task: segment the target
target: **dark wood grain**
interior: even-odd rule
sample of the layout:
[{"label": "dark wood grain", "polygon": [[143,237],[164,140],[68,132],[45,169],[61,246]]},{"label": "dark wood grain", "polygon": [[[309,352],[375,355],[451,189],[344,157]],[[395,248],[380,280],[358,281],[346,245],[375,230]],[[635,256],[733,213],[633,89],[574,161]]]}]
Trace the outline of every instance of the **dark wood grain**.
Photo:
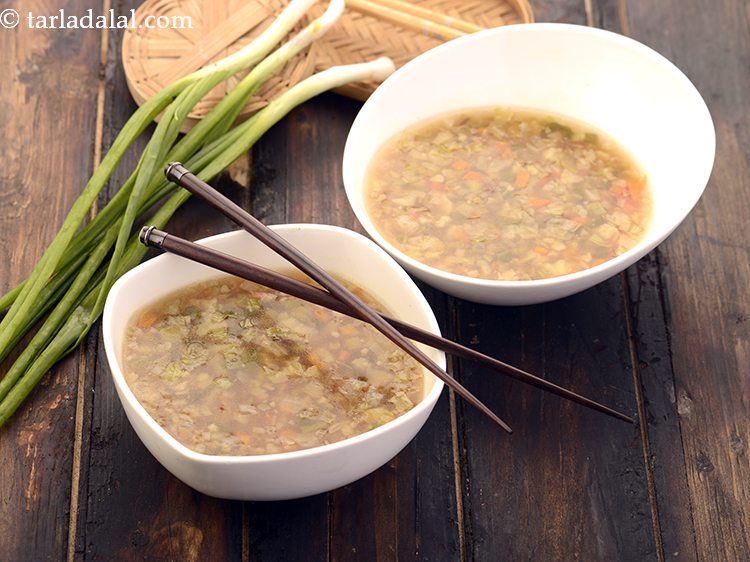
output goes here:
[{"label": "dark wood grain", "polygon": [[[92,169],[98,75],[98,34],[79,35],[70,31],[29,29],[21,25],[15,29],[0,28],[0,152],[3,156],[0,171],[0,242],[4,264],[0,271],[0,291],[5,292],[26,276],[49,243]],[[73,452],[70,447],[74,431],[73,423],[80,356],[77,352],[60,364],[48,375],[14,417],[0,432],[0,456],[3,460],[0,472],[0,559],[16,561],[60,560],[65,558],[68,539],[68,516]],[[68,9],[79,13],[98,4],[87,0],[71,0],[63,4]],[[38,6],[32,2],[17,2],[12,5],[21,15]]]},{"label": "dark wood grain", "polygon": [[[270,130],[253,149],[253,174],[250,182],[252,199],[249,210],[265,224],[292,222],[318,222],[339,224],[332,215],[336,206],[327,203],[331,201],[329,193],[337,191],[338,184],[330,185],[338,179],[338,159],[332,155],[343,142],[345,126],[324,126],[324,121],[351,120],[359,105],[345,99],[337,112],[336,105],[343,100],[337,97],[332,102],[329,98],[314,100],[307,105],[293,110],[287,118]],[[330,537],[329,494],[321,494],[314,497],[282,503],[283,509],[276,504],[264,503],[253,503],[248,507],[251,556],[263,560],[277,560],[279,556],[289,560],[323,560],[329,557]]]},{"label": "dark wood grain", "polygon": [[[745,109],[748,103],[750,48],[749,13],[745,4],[725,0],[707,5],[698,1],[630,2],[630,33],[674,61],[698,87],[712,112],[717,132],[717,153],[713,175],[705,194],[690,217],[659,250],[658,259],[637,281],[640,288],[656,282],[663,296],[666,331],[653,330],[649,322],[639,337],[639,352],[647,363],[654,348],[661,359],[670,361],[674,381],[665,379],[659,366],[656,383],[644,388],[657,417],[650,426],[654,456],[659,460],[660,479],[670,484],[660,489],[660,509],[669,510],[682,505],[674,536],[665,554],[686,559],[741,560],[750,559],[750,463],[747,450],[750,439],[750,368],[747,285],[750,281],[750,266],[746,230],[750,209],[748,151],[750,144],[750,119]],[[649,315],[649,308],[638,305],[637,309]],[[681,511],[689,504],[692,517]],[[659,438],[665,424],[667,434]]]},{"label": "dark wood grain", "polygon": [[334,94],[325,94],[297,108],[265,135],[253,150],[252,213],[267,225],[282,222],[312,222],[338,225],[363,232],[349,206],[344,194],[341,167],[344,145],[349,128],[362,103]]},{"label": "dark wood grain", "polygon": [[659,253],[652,253],[628,271],[627,281],[632,312],[633,338],[637,358],[636,371],[637,380],[644,394],[643,414],[647,424],[648,450],[648,461],[652,468],[656,492],[653,499],[659,522],[659,537],[665,559],[694,560],[698,559],[695,543],[690,498],[687,492],[687,481],[685,461],[682,451],[682,437],[679,416],[676,409],[674,373],[672,361],[670,336],[667,327],[667,305],[660,275]]},{"label": "dark wood grain", "polygon": [[[666,55],[684,70],[704,95],[717,125],[718,151],[712,182],[694,212],[665,244],[624,274],[566,300],[530,307],[490,307],[457,300],[421,284],[446,335],[639,417],[644,426],[630,426],[504,378],[468,362],[452,362],[454,375],[514,426],[515,434],[506,436],[446,392],[423,430],[397,457],[373,474],[331,493],[285,502],[236,502],[217,500],[193,491],[162,468],[136,438],[117,400],[96,329],[80,350],[56,367],[20,412],[0,433],[0,560],[264,560],[738,560],[750,560],[750,409],[749,250],[745,232],[750,209],[750,118],[747,113],[750,84],[750,13],[744,3],[721,0],[710,4],[696,0],[532,0],[537,20],[587,24],[629,34]],[[0,289],[7,289],[29,272],[91,171],[95,154],[97,85],[104,84],[103,150],[107,147],[135,107],[125,85],[119,59],[120,31],[109,32],[106,71],[99,75],[99,32],[20,29],[0,31],[0,143],[4,162],[0,177],[0,242],[7,260],[0,272]],[[343,193],[340,165],[346,133],[361,104],[330,93],[300,107],[265,135],[250,154],[215,183],[265,222],[322,222],[360,230]],[[191,200],[176,216],[169,229],[192,240],[235,227],[203,205]],[[133,168],[144,142],[138,142],[106,190],[109,197]],[[46,11],[65,7],[71,14],[103,8],[86,0],[67,0]],[[139,0],[114,1],[116,13],[129,11]],[[43,9],[39,3],[23,2],[13,6],[21,12]]]},{"label": "dark wood grain", "polygon": [[[330,494],[290,503],[296,520],[299,510],[310,513],[306,530],[291,541],[289,533],[272,532],[272,528],[288,529],[288,512],[265,504],[253,504],[250,510],[251,538],[255,529],[260,527],[262,540],[252,542],[251,556],[272,559],[303,560],[305,552],[312,560],[328,556],[331,560],[412,558],[438,560],[454,556],[458,551],[455,493],[449,493],[453,486],[452,448],[447,397],[438,404],[427,428],[396,459],[370,476]],[[329,93],[297,109],[263,138],[253,151],[252,210],[257,217],[268,224],[279,222],[316,222],[341,225],[360,230],[344,196],[340,167],[346,133],[361,104]],[[421,451],[429,451],[429,461],[425,460]],[[322,545],[320,539],[327,531],[328,539]]]},{"label": "dark wood grain", "polygon": [[[656,553],[638,428],[586,410],[574,404],[503,379],[477,366],[467,365],[459,372],[462,382],[486,400],[517,429],[510,439],[498,435],[469,410],[464,410],[461,436],[464,452],[464,499],[467,515],[467,536],[476,560],[492,560],[497,552],[506,552],[509,559],[559,560],[567,557],[583,560],[651,559]],[[506,360],[570,388],[593,397],[628,413],[635,409],[620,282],[616,278],[576,296],[545,305],[515,309],[457,303],[461,342],[486,352],[490,350]]]},{"label": "dark wood grain", "polygon": [[[102,346],[95,348],[95,364],[86,380],[89,389],[84,407],[85,439],[81,446],[83,459],[76,526],[76,558],[89,560],[178,560],[241,559],[243,510],[240,502],[226,502],[197,493],[165,471],[140,442],[127,420],[115,392]],[[113,30],[110,35],[106,76],[107,90],[103,141],[105,150],[136,107],[127,90],[120,60],[121,31]],[[194,201],[189,201],[170,223],[170,229],[192,238],[202,237],[230,228],[227,220]],[[106,197],[110,197],[132,171],[145,144],[146,137],[137,142],[124,159],[108,185]],[[226,176],[218,182],[223,190],[239,201],[247,202],[247,191]],[[125,13],[131,6],[126,3],[116,7],[119,13]],[[97,343],[101,339],[97,332],[90,338]],[[238,173],[244,168],[237,166]]]},{"label": "dark wood grain", "polygon": [[[478,560],[492,560],[502,551],[508,559],[559,560],[635,560],[659,557],[648,490],[648,467],[644,461],[639,428],[610,420],[559,399],[502,379],[469,363],[460,369],[461,381],[490,403],[517,429],[511,439],[500,439],[470,411],[462,409],[463,488],[470,556]],[[636,406],[622,279],[615,278],[584,293],[550,304],[516,309],[482,306],[456,301],[461,341],[502,357],[506,361],[549,378],[562,385],[634,414]],[[611,27],[621,25],[617,2],[539,2],[536,19]]]}]

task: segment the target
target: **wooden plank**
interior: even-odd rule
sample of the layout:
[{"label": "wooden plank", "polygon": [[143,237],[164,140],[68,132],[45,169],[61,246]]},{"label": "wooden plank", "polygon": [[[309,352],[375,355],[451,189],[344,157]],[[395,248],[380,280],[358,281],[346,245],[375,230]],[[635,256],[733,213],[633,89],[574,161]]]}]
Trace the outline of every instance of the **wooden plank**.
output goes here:
[{"label": "wooden plank", "polygon": [[[215,556],[223,560],[241,560],[243,515],[241,503],[224,501],[197,493],[170,474],[152,457],[135,434],[125,416],[116,394],[107,366],[103,348],[99,346],[91,401],[87,405],[90,417],[90,442],[87,455],[86,484],[80,492],[85,495],[79,517],[79,552],[82,558],[132,560],[156,559],[205,560]],[[185,230],[194,235],[195,215],[204,213],[195,201],[174,222],[172,231]],[[202,228],[211,228],[215,232],[225,229],[227,225],[217,218],[201,217]]]},{"label": "wooden plank", "polygon": [[[80,491],[87,496],[79,518],[81,551],[84,558],[106,559],[111,556],[123,560],[164,559],[189,560],[205,560],[215,556],[223,560],[240,560],[242,550],[242,505],[238,502],[227,502],[199,494],[168,473],[148,452],[134,433],[122,410],[106,365],[104,350],[99,346],[92,401],[87,405],[91,417],[86,486]],[[204,213],[195,201],[174,222],[172,231],[185,230],[194,235],[195,215]],[[202,228],[211,228],[215,232],[226,229],[222,219],[201,217]]]},{"label": "wooden plank", "polygon": [[537,0],[533,2],[533,8],[535,21],[540,23],[545,22],[570,23],[584,25],[588,23],[586,17],[586,10],[588,5],[592,4],[596,5],[597,0]]},{"label": "wooden plank", "polygon": [[446,390],[426,424],[414,440],[394,459],[371,475],[333,492],[331,506],[331,560],[413,560],[458,560],[460,553],[459,525],[454,484],[454,468],[450,427],[449,397]]},{"label": "wooden plank", "polygon": [[316,222],[337,225],[362,232],[345,198],[341,176],[341,161],[347,132],[362,103],[333,94],[326,94],[297,108],[266,134],[253,151],[252,207],[254,215],[267,224],[286,222]]},{"label": "wooden plank", "polygon": [[618,33],[628,35],[628,26],[626,5],[624,0],[584,0],[584,7],[586,18],[586,24],[589,26],[604,29]]},{"label": "wooden plank", "polygon": [[[624,280],[629,307],[626,311],[631,350],[631,360],[638,401],[641,426],[641,438],[648,485],[657,557],[662,560],[677,556],[682,560],[692,560],[696,558],[689,498],[684,492],[687,485],[684,475],[684,461],[681,456],[679,423],[673,411],[674,379],[669,352],[662,286],[659,276],[658,253],[653,252],[627,271]],[[630,26],[626,1],[605,0],[586,5],[588,24],[630,36]]]},{"label": "wooden plank", "polygon": [[[333,492],[331,506],[331,560],[366,560],[459,560],[461,553],[461,538],[460,513],[455,487],[454,443],[451,430],[450,398],[447,390],[436,406],[428,421],[412,442],[393,460],[371,475]],[[449,319],[446,296],[422,284],[422,289],[442,323],[441,331],[448,332],[445,322]]]},{"label": "wooden plank", "polygon": [[[253,504],[250,510],[251,557],[262,559],[329,559],[336,560],[365,559],[456,559],[459,548],[458,528],[448,401],[446,395],[437,406],[426,427],[406,449],[392,461],[371,475],[329,494],[294,502],[285,511],[271,504]],[[332,94],[322,96],[297,109],[265,136],[253,151],[253,212],[266,223],[287,222],[319,222],[341,225],[361,231],[346,201],[342,185],[340,165],[347,131],[360,105],[356,102]],[[425,288],[439,318],[445,319],[444,308],[440,310],[441,294]],[[288,533],[290,512],[294,521],[302,518],[307,524]]]},{"label": "wooden plank", "polygon": [[[681,524],[665,553],[687,559],[746,560],[750,558],[750,464],[747,451],[750,440],[750,392],[747,318],[750,312],[745,289],[750,281],[750,263],[745,232],[750,206],[747,149],[750,144],[750,119],[745,111],[750,80],[746,67],[750,44],[747,6],[731,1],[714,2],[709,8],[699,1],[629,2],[628,9],[632,36],[656,49],[677,64],[696,85],[709,106],[716,125],[718,149],[712,179],[700,203],[684,223],[660,249],[657,263],[637,279],[639,290],[655,280],[662,290],[667,331],[654,333],[647,322],[639,339],[639,352],[646,360],[655,347],[663,360],[671,360],[674,382],[657,375],[656,384],[644,385],[647,401],[665,404],[653,413],[659,416],[651,426],[653,451],[662,480],[687,489],[677,501],[690,505],[693,514],[676,519]],[[675,490],[659,505],[669,509]]]},{"label": "wooden plank", "polygon": [[675,385],[669,334],[666,323],[667,308],[660,271],[659,252],[649,255],[628,271],[628,282],[635,349],[638,358],[637,377],[644,394],[644,415],[648,421],[647,430],[649,449],[649,461],[652,467],[656,492],[654,504],[659,516],[659,539],[666,559],[697,560],[690,498],[686,492],[688,488],[680,422],[675,403]]},{"label": "wooden plank", "polygon": [[[241,560],[243,544],[243,507],[241,503],[224,501],[199,494],[168,473],[148,452],[132,430],[116,395],[97,328],[89,339],[96,352],[96,361],[89,372],[85,406],[85,438],[81,446],[83,459],[76,531],[75,558],[80,559],[159,560]],[[125,121],[136,108],[126,86],[120,62],[121,31],[113,29],[110,36],[104,145],[109,146]],[[227,220],[195,201],[190,201],[178,213],[170,224],[170,231],[191,238],[203,237],[229,228]],[[148,133],[124,158],[108,187],[108,196],[112,195],[132,171],[145,144]],[[247,203],[247,192],[226,176],[219,181],[220,188],[240,202]]]},{"label": "wooden plank", "polygon": [[328,549],[328,494],[320,494],[312,497],[281,502],[246,502],[245,507],[247,513],[244,531],[249,538],[247,550],[248,559],[262,561],[291,560],[326,560]]},{"label": "wooden plank", "polygon": [[[330,100],[315,100],[294,110],[283,120],[266,133],[253,149],[253,173],[251,181],[252,201],[251,210],[256,217],[266,224],[305,222],[338,223],[335,216],[336,205],[324,204],[331,201],[329,193],[335,189],[331,182],[340,182],[340,173],[336,174],[338,163],[333,155],[342,143],[341,132],[337,127],[321,127],[326,120],[353,119],[357,104],[344,103],[338,111]],[[315,496],[281,504],[254,502],[248,506],[248,521],[250,540],[250,555],[251,559],[268,560],[284,559],[293,560],[323,560],[328,558],[329,546],[329,494],[320,494]]]},{"label": "wooden plank", "polygon": [[[252,208],[253,214],[266,224],[293,222],[326,222],[336,224],[335,205],[325,205],[330,200],[328,193],[332,190],[331,181],[341,181],[335,171],[336,159],[331,159],[331,153],[342,143],[340,131],[335,127],[325,131],[319,126],[323,121],[340,119],[334,105],[314,101],[295,110],[284,120],[269,131],[253,149]],[[320,494],[313,497],[276,504],[272,503],[251,503],[248,509],[251,559],[276,560],[280,557],[290,560],[312,559],[319,560],[328,558],[329,546],[329,494]],[[343,104],[342,113],[353,119],[357,104]],[[334,168],[321,164],[330,162]]]},{"label": "wooden plank", "polygon": [[[607,560],[651,559],[661,555],[654,533],[648,478],[639,429],[605,417],[531,388],[508,381],[484,369],[466,363],[459,371],[461,380],[515,428],[513,436],[502,435],[460,402],[463,498],[465,504],[467,552],[470,559],[493,560],[501,553],[508,559],[556,559]],[[635,413],[637,388],[633,387],[632,371],[622,277],[617,277],[582,294],[548,304],[521,308],[488,307],[456,300],[461,341],[627,412]],[[537,21],[555,21],[612,27],[620,24],[616,2],[578,2],[539,2],[534,5]]]},{"label": "wooden plank", "polygon": [[[742,287],[748,282],[747,251],[739,233],[748,209],[745,151],[749,135],[741,109],[748,81],[740,59],[730,59],[716,78],[721,49],[686,21],[726,30],[734,52],[747,52],[746,20],[728,3],[708,13],[673,3],[629,7],[634,34],[685,66],[704,90],[719,125],[720,153],[713,185],[696,212],[658,253],[627,273],[633,329],[629,335],[622,277],[577,296],[544,306],[510,309],[474,305],[427,292],[445,328],[452,332],[457,315],[462,340],[631,412],[637,391],[629,380],[634,370],[645,393],[645,409],[657,494],[650,499],[639,431],[462,363],[459,377],[517,428],[513,437],[503,436],[459,402],[459,443],[452,441],[450,403],[445,396],[425,429],[401,455],[373,475],[333,493],[291,502],[242,504],[215,500],[195,493],[166,473],[141,446],[121,412],[99,350],[95,359],[96,335],[89,339],[86,356],[99,363],[87,381],[81,496],[75,551],[82,558],[163,559],[333,559],[372,558],[475,559],[636,559],[664,557],[740,560],[748,558],[747,381],[747,302],[731,294],[715,294],[713,286]],[[0,551],[11,559],[58,559],[64,556],[72,406],[78,362],[74,359],[57,369],[50,387],[34,395],[34,410],[13,422],[0,436],[0,450],[16,461],[0,478]],[[252,192],[247,191],[247,166],[239,166],[219,183],[268,222],[311,220],[356,226],[340,188],[340,150],[357,103],[326,95],[295,112],[265,138],[255,152]],[[556,3],[539,1],[536,17],[614,25],[620,14],[611,3]],[[39,169],[2,182],[2,232],[19,232],[19,209],[17,184],[33,189],[47,180]],[[230,227],[200,204],[190,203],[172,229],[190,238]],[[116,131],[132,108],[120,75],[109,76],[108,133]],[[26,232],[32,241],[27,250],[40,249],[69,205],[68,193],[44,209],[42,227]],[[87,166],[85,151],[68,142],[65,161],[56,161],[70,178]],[[12,261],[2,280],[18,280],[25,259],[8,237]],[[92,127],[80,111],[61,134]],[[692,45],[708,45],[709,62],[698,64]],[[455,498],[453,466],[459,460],[462,496]],[[656,502],[660,532],[653,538],[650,500]],[[26,153],[13,142],[11,171]],[[640,363],[632,366],[628,346],[632,337]],[[34,98],[36,111],[53,109]],[[6,100],[6,83],[0,83],[0,100]]]},{"label": "wooden plank", "polygon": [[[656,551],[638,428],[591,411],[468,364],[461,369],[460,379],[516,430],[512,436],[503,435],[461,404],[461,448],[465,450],[463,488],[469,553],[478,560],[491,560],[498,552],[506,552],[509,559],[559,559],[608,560],[652,558]],[[620,279],[616,278],[581,294],[549,304],[520,308],[487,307],[458,301],[457,311],[461,326],[461,341],[628,413],[635,409]]]},{"label": "wooden plank", "polygon": [[[0,290],[4,292],[28,275],[57,230],[92,169],[92,141],[95,135],[96,97],[98,78],[98,34],[26,28],[25,14],[37,6],[29,1],[13,4],[23,19],[16,29],[0,29],[0,75],[0,152],[4,156],[0,180],[0,244],[4,261],[0,273]],[[65,558],[68,538],[68,517],[72,452],[73,423],[80,356],[77,352],[53,369],[11,420],[0,431],[0,456],[3,460],[0,485],[0,558],[17,561],[58,560]],[[98,4],[87,0],[71,0],[65,7],[78,14],[89,8],[97,9]]]}]

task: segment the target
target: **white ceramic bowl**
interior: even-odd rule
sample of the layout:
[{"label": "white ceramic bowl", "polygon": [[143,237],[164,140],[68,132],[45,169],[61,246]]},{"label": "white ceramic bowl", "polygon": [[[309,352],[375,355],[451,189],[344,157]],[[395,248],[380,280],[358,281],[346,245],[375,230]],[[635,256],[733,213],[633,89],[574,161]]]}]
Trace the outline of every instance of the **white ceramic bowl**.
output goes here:
[{"label": "white ceramic bowl", "polygon": [[[219,456],[202,454],[192,451],[173,438],[142,407],[125,381],[121,366],[121,348],[127,323],[136,311],[180,288],[222,275],[212,269],[172,255],[161,255],[142,264],[120,278],[109,293],[103,316],[103,337],[107,356],[118,395],[129,420],[141,440],[162,465],[184,482],[203,493],[218,497],[243,500],[276,500],[302,497],[333,489],[351,482],[371,472],[395,456],[416,434],[426,421],[443,388],[443,382],[425,371],[425,397],[412,410],[383,426],[341,442],[302,451],[258,456]],[[354,283],[372,294],[400,319],[438,334],[439,330],[436,319],[424,297],[405,272],[386,253],[365,237],[348,230],[332,226],[301,224],[272,227],[328,271]],[[201,241],[205,245],[270,268],[288,269],[289,264],[242,230],[214,236]],[[445,355],[441,352],[425,349],[440,366],[445,366]]]},{"label": "white ceramic bowl", "polygon": [[[358,219],[372,238],[398,260],[411,273],[443,291],[473,301],[495,304],[530,304],[556,299],[581,291],[621,271],[649,252],[675,229],[697,203],[709,179],[715,153],[715,134],[710,114],[701,96],[682,72],[654,50],[623,36],[592,28],[563,24],[528,24],[491,29],[456,39],[430,50],[403,66],[385,81],[364,104],[349,133],[343,157],[343,178],[348,199]],[[629,251],[605,263],[580,272],[553,278],[530,281],[489,281],[452,274],[430,267],[402,253],[381,236],[365,209],[363,188],[366,169],[374,154],[385,141],[412,124],[443,113],[466,107],[515,106],[567,115],[595,126],[619,141],[642,164],[653,188],[654,216],[644,239]]]}]

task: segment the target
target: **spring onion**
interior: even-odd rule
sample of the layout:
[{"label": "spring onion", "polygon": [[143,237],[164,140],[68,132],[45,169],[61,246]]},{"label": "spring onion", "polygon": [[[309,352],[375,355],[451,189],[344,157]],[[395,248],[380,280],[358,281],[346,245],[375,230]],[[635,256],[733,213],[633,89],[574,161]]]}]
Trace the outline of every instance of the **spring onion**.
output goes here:
[{"label": "spring onion", "polygon": [[[266,131],[299,104],[327,90],[358,80],[381,80],[393,70],[393,63],[387,59],[329,69],[304,80],[279,96],[249,119],[233,128],[232,124],[247,101],[270,74],[323,34],[339,17],[343,9],[343,0],[333,0],[324,14],[271,54],[272,48],[301,18],[314,0],[293,0],[272,25],[247,47],[168,86],[142,105],[128,121],[74,204],[57,235],[26,280],[0,298],[0,307],[9,309],[0,324],[0,359],[4,358],[45,313],[50,313],[0,382],[0,427],[13,414],[49,369],[59,360],[75,348],[101,314],[107,292],[116,279],[143,259],[146,249],[130,234],[136,218],[159,204],[148,223],[163,227],[190,194],[163,179],[163,163],[173,159],[183,160],[201,179],[210,180],[248,151]],[[76,234],[87,213],[128,147],[160,112],[162,117],[134,172],[102,210]],[[237,72],[252,65],[257,65],[206,117],[177,142],[178,129],[194,105],[211,89]]]}]

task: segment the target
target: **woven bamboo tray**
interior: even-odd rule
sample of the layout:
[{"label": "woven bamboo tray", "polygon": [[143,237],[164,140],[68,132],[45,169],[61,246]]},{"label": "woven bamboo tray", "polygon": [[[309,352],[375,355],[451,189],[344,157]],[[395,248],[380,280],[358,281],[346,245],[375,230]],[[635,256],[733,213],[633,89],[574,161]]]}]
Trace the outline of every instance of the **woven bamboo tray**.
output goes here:
[{"label": "woven bamboo tray", "polygon": [[[140,104],[172,81],[230,53],[247,44],[265,28],[289,0],[147,0],[136,10],[134,25],[123,34],[122,58],[128,86],[136,102]],[[239,117],[244,118],[261,108],[280,93],[316,71],[336,65],[361,62],[381,56],[389,56],[399,66],[421,53],[441,43],[439,39],[372,16],[348,9],[326,35],[272,76],[248,104]],[[531,9],[526,0],[412,0],[413,4],[487,28],[533,21]],[[216,88],[190,114],[183,129],[188,129],[208,112],[243,76],[239,75]],[[147,16],[190,16],[193,29],[149,29],[141,26]],[[372,83],[356,83],[337,90],[342,94],[361,100],[365,100],[378,84]],[[293,34],[323,12],[326,3],[320,2],[295,29]]]}]

